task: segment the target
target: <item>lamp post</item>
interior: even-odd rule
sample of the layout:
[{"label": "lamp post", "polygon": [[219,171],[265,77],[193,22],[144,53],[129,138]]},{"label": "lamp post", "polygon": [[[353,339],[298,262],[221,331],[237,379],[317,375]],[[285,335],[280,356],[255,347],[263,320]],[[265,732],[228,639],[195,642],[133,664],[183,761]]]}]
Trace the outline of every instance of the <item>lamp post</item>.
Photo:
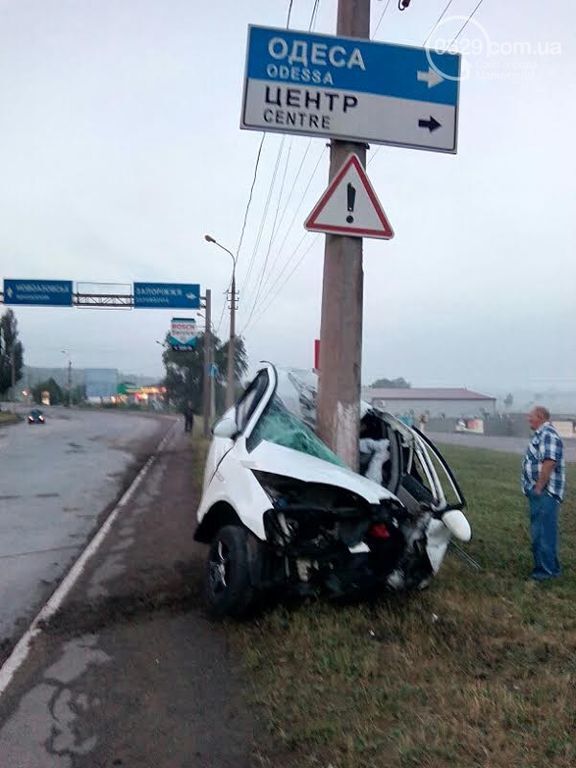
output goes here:
[{"label": "lamp post", "polygon": [[235,334],[236,296],[236,280],[235,276],[236,266],[236,258],[232,252],[217,241],[211,236],[206,234],[204,239],[208,242],[214,244],[224,251],[228,253],[232,259],[233,264],[231,282],[230,309],[230,328],[227,369],[226,408],[230,408],[233,404],[235,400],[235,356],[236,338]]}]

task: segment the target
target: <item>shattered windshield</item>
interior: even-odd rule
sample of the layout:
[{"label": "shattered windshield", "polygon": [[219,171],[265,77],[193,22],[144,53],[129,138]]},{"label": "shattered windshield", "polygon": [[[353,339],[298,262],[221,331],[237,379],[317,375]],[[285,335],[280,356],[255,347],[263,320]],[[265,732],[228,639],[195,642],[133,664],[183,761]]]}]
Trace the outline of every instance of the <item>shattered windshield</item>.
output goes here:
[{"label": "shattered windshield", "polygon": [[313,431],[286,409],[281,400],[276,395],[271,402],[250,436],[247,447],[250,451],[262,441],[266,441],[301,452],[343,467],[344,463],[317,437]]}]

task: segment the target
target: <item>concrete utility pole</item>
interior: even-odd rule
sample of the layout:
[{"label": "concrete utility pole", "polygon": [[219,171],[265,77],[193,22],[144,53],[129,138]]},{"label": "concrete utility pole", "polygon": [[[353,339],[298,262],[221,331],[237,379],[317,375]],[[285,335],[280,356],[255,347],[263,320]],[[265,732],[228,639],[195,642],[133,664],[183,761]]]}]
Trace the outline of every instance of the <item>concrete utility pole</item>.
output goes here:
[{"label": "concrete utility pole", "polygon": [[235,263],[231,282],[230,307],[230,327],[229,344],[227,366],[226,409],[230,408],[235,403],[235,367],[236,345],[235,320],[236,312],[236,292]]},{"label": "concrete utility pole", "polygon": [[[363,293],[362,238],[326,235],[321,322],[320,367],[318,402],[318,430],[321,438],[355,471],[358,465],[359,414],[361,367]],[[368,39],[370,35],[370,0],[338,0],[337,35]],[[331,140],[330,180],[336,175],[349,153],[356,153],[365,167],[366,161],[366,144]]]},{"label": "concrete utility pole", "polygon": [[236,258],[232,252],[217,241],[211,235],[205,235],[205,240],[216,245],[231,256],[233,264],[231,282],[231,290],[229,299],[230,303],[230,328],[228,352],[227,367],[227,383],[225,404],[227,409],[231,407],[235,401],[235,363],[236,341],[235,325],[236,307],[236,280],[235,276],[236,264]]},{"label": "concrete utility pole", "polygon": [[204,437],[208,437],[210,433],[212,414],[211,380],[212,356],[211,352],[212,348],[211,319],[211,290],[207,288],[205,298],[205,322],[206,324],[204,338],[204,368],[203,391],[203,415],[204,427],[203,431]]}]

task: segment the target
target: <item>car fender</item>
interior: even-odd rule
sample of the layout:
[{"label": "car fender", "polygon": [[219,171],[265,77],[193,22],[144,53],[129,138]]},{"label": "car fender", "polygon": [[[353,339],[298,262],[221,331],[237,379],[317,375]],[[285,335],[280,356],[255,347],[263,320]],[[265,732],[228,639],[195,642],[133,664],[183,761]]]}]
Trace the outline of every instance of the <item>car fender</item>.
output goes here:
[{"label": "car fender", "polygon": [[270,499],[252,472],[245,467],[236,457],[233,450],[223,458],[210,481],[203,495],[197,514],[198,521],[200,525],[207,514],[219,504],[225,504],[233,510],[241,522],[259,539],[265,540],[264,515],[272,506]]}]

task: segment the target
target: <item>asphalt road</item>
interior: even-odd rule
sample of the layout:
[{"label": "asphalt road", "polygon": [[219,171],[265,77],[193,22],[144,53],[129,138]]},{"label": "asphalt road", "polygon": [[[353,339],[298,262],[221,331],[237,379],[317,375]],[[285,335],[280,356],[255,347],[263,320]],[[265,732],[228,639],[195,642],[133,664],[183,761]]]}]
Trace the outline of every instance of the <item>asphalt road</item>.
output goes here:
[{"label": "asphalt road", "polygon": [[29,425],[25,422],[0,428],[0,652],[9,645],[11,636],[27,623],[85,544],[99,517],[117,498],[133,472],[154,448],[172,422],[144,415],[54,409],[45,409],[47,420],[46,425]]},{"label": "asphalt road", "polygon": [[10,768],[247,768],[257,765],[255,735],[260,743],[266,734],[257,732],[244,693],[244,680],[225,624],[213,624],[203,615],[198,587],[206,551],[192,540],[202,467],[193,465],[190,438],[178,427],[114,521],[101,547],[91,558],[59,610],[34,639],[28,655],[0,697],[0,766]]},{"label": "asphalt road", "polygon": [[[522,455],[525,453],[528,441],[527,438],[487,436],[483,435],[467,433],[430,433],[429,436],[435,443],[442,444],[458,445],[466,447],[484,448],[491,450]],[[563,440],[566,461],[571,462],[576,462],[576,439]]]}]

